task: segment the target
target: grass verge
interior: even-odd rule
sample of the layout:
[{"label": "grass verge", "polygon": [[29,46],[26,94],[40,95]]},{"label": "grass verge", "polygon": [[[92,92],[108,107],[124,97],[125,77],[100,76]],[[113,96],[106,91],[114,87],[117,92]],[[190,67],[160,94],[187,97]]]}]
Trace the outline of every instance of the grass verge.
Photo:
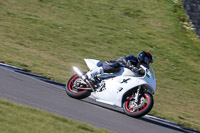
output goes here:
[{"label": "grass verge", "polygon": [[31,108],[20,105],[14,104],[10,102],[0,99],[0,131],[4,133],[51,133],[77,133],[110,133],[110,131],[103,129],[98,129],[91,126],[87,124],[79,122],[65,118],[36,109]]}]

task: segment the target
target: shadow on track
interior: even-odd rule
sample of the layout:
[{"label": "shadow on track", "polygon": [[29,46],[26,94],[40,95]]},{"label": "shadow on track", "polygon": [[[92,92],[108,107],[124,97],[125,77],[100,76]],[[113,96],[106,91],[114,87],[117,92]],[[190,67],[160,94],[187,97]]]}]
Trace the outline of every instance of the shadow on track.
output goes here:
[{"label": "shadow on track", "polygon": [[[189,129],[179,126],[180,125],[165,122],[165,120],[159,119],[150,118],[146,116],[142,116],[144,117],[136,118],[132,118],[135,119],[143,121],[157,125],[163,127],[171,129],[177,131],[185,133],[200,133],[199,131],[194,131],[196,130]],[[126,115],[123,111],[123,109],[121,108],[109,105],[97,102],[94,100],[88,98],[86,99],[80,100],[80,101],[90,104],[101,107],[108,110],[119,113],[125,115]]]}]

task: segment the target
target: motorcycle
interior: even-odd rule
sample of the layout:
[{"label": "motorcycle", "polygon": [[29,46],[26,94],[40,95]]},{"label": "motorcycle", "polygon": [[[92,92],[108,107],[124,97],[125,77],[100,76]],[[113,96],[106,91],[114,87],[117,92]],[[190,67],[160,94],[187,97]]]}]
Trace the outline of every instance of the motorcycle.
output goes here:
[{"label": "motorcycle", "polygon": [[[152,108],[154,104],[153,95],[155,93],[156,85],[155,73],[152,67],[147,67],[145,65],[141,65],[138,73],[134,72],[127,68],[121,67],[119,72],[115,73],[106,73],[95,76],[95,83],[90,81],[87,77],[85,73],[81,71],[77,66],[73,66],[73,70],[77,73],[69,79],[66,85],[65,89],[67,94],[71,97],[77,99],[81,99],[91,96],[89,97],[96,100],[96,101],[116,106],[123,108],[126,115],[133,117],[139,117],[143,116],[149,112]],[[84,59],[89,69],[92,70],[103,65],[101,61],[93,59]]]}]

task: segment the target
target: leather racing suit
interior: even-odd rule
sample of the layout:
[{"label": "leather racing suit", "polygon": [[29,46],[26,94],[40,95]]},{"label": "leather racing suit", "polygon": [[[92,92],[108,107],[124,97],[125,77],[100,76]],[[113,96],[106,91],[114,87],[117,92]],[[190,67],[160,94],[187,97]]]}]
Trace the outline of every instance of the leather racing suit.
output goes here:
[{"label": "leather racing suit", "polygon": [[104,62],[102,67],[105,74],[106,73],[113,73],[118,72],[120,71],[120,67],[125,67],[131,70],[134,70],[138,68],[136,67],[138,62],[138,60],[135,56],[131,55],[127,55],[129,56],[125,56],[117,59],[111,60]]},{"label": "leather racing suit", "polygon": [[97,74],[110,73],[115,73],[120,71],[120,67],[125,67],[133,71],[137,71],[139,69],[135,66],[137,66],[138,60],[135,56],[131,55],[127,55],[129,56],[124,56],[120,58],[112,60],[107,61],[103,63],[103,65],[95,69],[90,71],[86,74],[90,80],[95,81],[95,79],[94,79]]}]

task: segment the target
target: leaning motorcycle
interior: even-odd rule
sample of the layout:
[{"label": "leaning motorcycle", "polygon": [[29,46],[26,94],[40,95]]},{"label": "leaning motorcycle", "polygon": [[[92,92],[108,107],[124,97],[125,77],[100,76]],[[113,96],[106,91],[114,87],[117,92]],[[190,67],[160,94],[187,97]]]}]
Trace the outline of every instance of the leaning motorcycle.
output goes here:
[{"label": "leaning motorcycle", "polygon": [[[152,108],[154,104],[153,95],[155,93],[156,85],[155,73],[152,67],[147,68],[143,65],[140,65],[140,72],[136,73],[125,67],[121,67],[119,72],[115,73],[107,73],[101,74],[96,76],[96,82],[92,82],[87,78],[86,73],[82,72],[78,67],[74,66],[73,68],[76,74],[69,79],[66,85],[65,89],[67,94],[71,97],[77,99],[82,99],[88,97],[95,99],[96,101],[116,106],[123,108],[124,112],[128,115],[132,117],[139,117],[143,116],[149,112]],[[84,59],[89,69],[89,71],[101,66],[102,66],[102,62],[98,60],[92,59]]]}]

